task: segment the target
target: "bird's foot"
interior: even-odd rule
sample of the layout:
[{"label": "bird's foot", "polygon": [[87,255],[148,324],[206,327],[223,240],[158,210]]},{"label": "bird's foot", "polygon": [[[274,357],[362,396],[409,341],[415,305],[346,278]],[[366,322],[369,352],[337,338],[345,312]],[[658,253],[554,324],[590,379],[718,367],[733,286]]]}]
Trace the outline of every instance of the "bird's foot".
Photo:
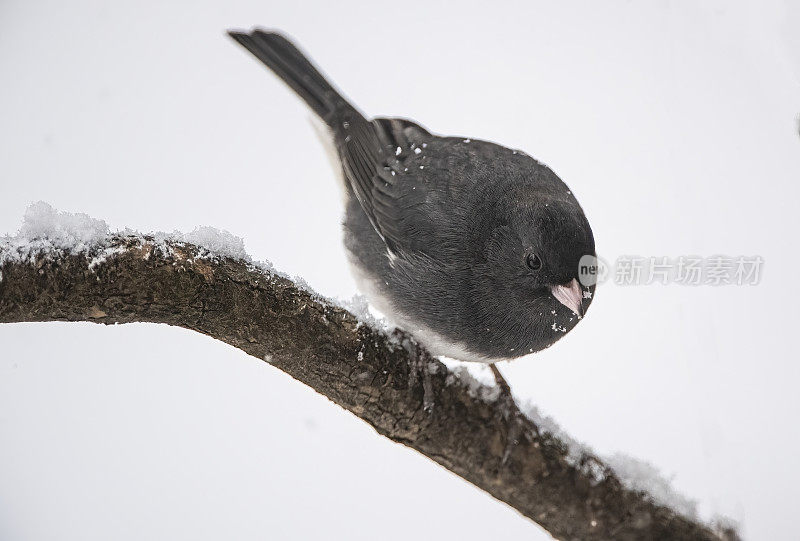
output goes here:
[{"label": "bird's foot", "polygon": [[435,400],[431,375],[431,359],[430,354],[426,351],[422,350],[419,359],[418,377],[420,378],[423,388],[423,410],[429,413],[432,412],[435,405]]},{"label": "bird's foot", "polygon": [[524,415],[517,405],[508,383],[495,364],[489,364],[500,392],[499,400],[503,402],[503,415],[508,422],[509,430],[508,428],[507,441],[501,461],[501,465],[506,463],[515,445],[519,444],[519,438],[522,433],[522,419]]},{"label": "bird's foot", "polygon": [[499,368],[493,363],[489,365],[495,379],[495,381],[500,390],[500,395],[502,399],[515,405],[513,397],[509,384],[499,370]]},{"label": "bird's foot", "polygon": [[409,388],[413,387],[414,383],[418,382],[422,385],[423,393],[423,410],[429,413],[433,410],[435,403],[433,384],[431,376],[431,368],[433,364],[433,359],[428,351],[423,348],[415,341],[411,335],[403,331],[396,329],[393,334],[397,338],[399,342],[409,354],[409,360],[410,368],[414,375],[409,374]]}]

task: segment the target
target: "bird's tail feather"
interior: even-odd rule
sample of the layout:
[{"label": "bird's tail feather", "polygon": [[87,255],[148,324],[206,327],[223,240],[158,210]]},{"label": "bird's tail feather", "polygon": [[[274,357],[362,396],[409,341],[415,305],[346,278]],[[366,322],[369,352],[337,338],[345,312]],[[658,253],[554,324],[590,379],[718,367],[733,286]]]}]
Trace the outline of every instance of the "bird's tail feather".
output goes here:
[{"label": "bird's tail feather", "polygon": [[276,32],[257,30],[247,33],[229,30],[228,34],[268,67],[299,95],[311,108],[319,116],[332,127],[342,113],[356,110],[343,98],[300,50],[285,37]]}]

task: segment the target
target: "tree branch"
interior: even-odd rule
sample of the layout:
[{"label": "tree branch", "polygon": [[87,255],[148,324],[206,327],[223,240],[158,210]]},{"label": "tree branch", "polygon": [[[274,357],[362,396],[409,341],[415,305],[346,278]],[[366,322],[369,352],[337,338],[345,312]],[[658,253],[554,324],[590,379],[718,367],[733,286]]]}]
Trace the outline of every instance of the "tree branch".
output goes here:
[{"label": "tree branch", "polygon": [[[713,528],[654,503],[646,494],[626,488],[609,468],[594,455],[571,460],[565,443],[540,430],[530,418],[515,413],[504,400],[488,400],[489,388],[474,388],[424,352],[420,355],[409,354],[415,349],[357,320],[351,313],[319,298],[276,272],[236,259],[212,256],[196,245],[136,236],[111,236],[99,245],[80,253],[35,242],[25,246],[0,243],[0,322],[65,321],[90,321],[107,324],[138,322],[164,323],[197,331],[229,344],[288,373],[373,426],[378,433],[419,452],[519,511],[560,539],[603,540],[683,539],[714,540],[737,538],[734,531]],[[422,406],[426,392],[434,399],[430,412]]]}]

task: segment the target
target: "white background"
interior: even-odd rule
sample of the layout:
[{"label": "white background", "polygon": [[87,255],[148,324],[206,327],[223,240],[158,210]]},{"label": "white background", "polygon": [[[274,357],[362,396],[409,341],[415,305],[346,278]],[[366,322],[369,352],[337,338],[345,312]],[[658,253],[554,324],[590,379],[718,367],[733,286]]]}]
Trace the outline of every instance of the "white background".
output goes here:
[{"label": "white background", "polygon": [[[304,278],[324,294],[349,297],[356,291],[346,266],[337,227],[340,210],[335,179],[302,103],[222,32],[227,28],[263,25],[288,31],[365,112],[413,117],[435,132],[484,138],[525,150],[551,166],[576,193],[591,221],[600,255],[761,255],[765,261],[762,284],[752,287],[602,286],[585,322],[552,349],[503,367],[513,387],[603,454],[620,450],[653,462],[708,515],[720,512],[740,521],[749,539],[796,539],[798,431],[797,297],[800,74],[800,10],[796,2],[617,2],[605,3],[297,2],[244,1],[142,2],[1,0],[0,19],[0,232],[14,233],[28,204],[37,200],[145,231],[217,226],[241,235],[251,255]],[[278,371],[232,348],[180,329],[152,325],[20,324],[0,326],[0,540],[267,539],[483,539],[490,536],[548,539],[538,527],[423,457],[377,436],[369,427]]]}]

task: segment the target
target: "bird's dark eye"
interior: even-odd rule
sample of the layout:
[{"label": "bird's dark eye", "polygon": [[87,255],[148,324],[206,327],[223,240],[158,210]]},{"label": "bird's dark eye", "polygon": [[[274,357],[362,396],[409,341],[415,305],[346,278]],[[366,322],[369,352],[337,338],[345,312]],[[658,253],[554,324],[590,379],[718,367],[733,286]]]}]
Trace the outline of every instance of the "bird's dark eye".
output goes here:
[{"label": "bird's dark eye", "polygon": [[531,253],[526,256],[526,264],[530,269],[535,271],[541,269],[542,266],[542,262],[538,255]]}]

